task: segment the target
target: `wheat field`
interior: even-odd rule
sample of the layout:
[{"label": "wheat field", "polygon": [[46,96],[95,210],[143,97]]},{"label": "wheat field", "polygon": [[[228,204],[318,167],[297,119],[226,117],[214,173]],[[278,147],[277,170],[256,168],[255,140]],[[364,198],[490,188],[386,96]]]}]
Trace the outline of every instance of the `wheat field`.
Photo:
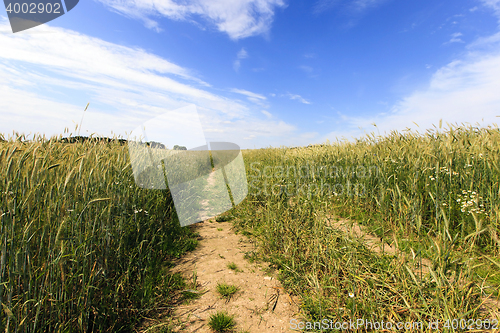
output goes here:
[{"label": "wheat field", "polygon": [[[300,148],[273,148],[244,151],[249,186],[249,198],[232,213],[238,217],[236,224],[240,231],[255,238],[260,250],[251,256],[263,258],[273,264],[284,284],[301,299],[305,319],[311,321],[325,319],[341,322],[363,318],[374,321],[406,322],[427,323],[437,321],[444,330],[454,331],[448,324],[454,319],[459,320],[468,328],[485,328],[468,326],[472,319],[492,320],[499,310],[487,306],[494,299],[498,299],[500,280],[499,240],[500,222],[500,131],[496,128],[477,128],[466,125],[445,130],[429,130],[426,134],[393,132],[383,137],[372,134],[353,142],[342,141]],[[360,240],[330,226],[326,221],[329,216],[354,221],[378,237],[382,243],[397,247],[396,253],[375,253]],[[430,268],[422,269],[422,261],[431,262]],[[413,327],[410,331],[421,331]]]},{"label": "wheat field", "polygon": [[[260,258],[273,264],[284,287],[301,299],[302,316],[310,321],[325,317],[339,322],[359,318],[397,322],[422,322],[481,319],[493,320],[485,302],[497,297],[500,284],[499,238],[500,226],[500,131],[494,127],[456,126],[444,131],[432,130],[424,134],[394,132],[387,136],[369,135],[354,142],[341,141],[300,148],[281,147],[243,151],[249,194],[241,204],[224,214],[234,216],[236,230],[254,240],[258,248],[246,254],[249,259]],[[126,144],[117,141],[105,142],[94,140],[72,143],[61,142],[60,138],[26,140],[19,136],[0,141],[0,305],[0,330],[7,332],[129,332],[147,315],[170,304],[175,291],[184,284],[182,277],[168,273],[169,260],[195,248],[197,241],[190,228],[180,228],[169,190],[142,189],[136,186]],[[385,243],[397,246],[397,254],[371,252],[362,241],[332,227],[326,222],[329,216],[356,221]],[[433,263],[426,271],[422,271],[422,259]]]},{"label": "wheat field", "polygon": [[3,309],[0,313],[0,330],[10,332],[116,332],[131,329],[143,315],[163,305],[169,298],[170,292],[183,282],[177,276],[171,276],[166,270],[165,261],[197,246],[188,228],[179,228],[169,191],[141,189],[135,185],[127,147],[116,142],[105,143],[94,140],[71,144],[41,137],[31,141],[19,137],[0,143],[0,190],[1,194],[0,215],[0,303]]}]

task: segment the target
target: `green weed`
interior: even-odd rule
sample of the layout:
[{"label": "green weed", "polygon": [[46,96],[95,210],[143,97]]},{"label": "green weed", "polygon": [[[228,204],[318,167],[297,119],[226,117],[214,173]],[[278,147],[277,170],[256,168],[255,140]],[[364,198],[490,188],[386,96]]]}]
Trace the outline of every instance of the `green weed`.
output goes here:
[{"label": "green weed", "polygon": [[234,316],[230,315],[225,312],[216,312],[216,313],[210,316],[209,322],[208,324],[211,329],[217,332],[226,332],[230,331],[235,327],[236,323],[234,319]]}]

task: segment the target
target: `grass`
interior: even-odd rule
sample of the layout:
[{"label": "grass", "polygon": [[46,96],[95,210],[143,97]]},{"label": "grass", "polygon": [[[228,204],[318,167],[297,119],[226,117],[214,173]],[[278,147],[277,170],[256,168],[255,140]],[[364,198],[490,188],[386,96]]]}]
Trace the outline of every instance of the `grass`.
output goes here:
[{"label": "grass", "polygon": [[223,222],[230,221],[235,218],[234,217],[230,215],[221,215],[216,217],[216,222]]},{"label": "grass", "polygon": [[150,333],[173,333],[175,332],[173,327],[172,327],[171,323],[161,323],[161,324],[153,326],[147,329],[145,332]]},{"label": "grass", "polygon": [[179,226],[171,195],[168,191],[143,189],[136,186],[128,156],[127,146],[91,140],[70,144],[40,137],[33,141],[24,141],[22,137],[0,142],[0,269],[0,330],[10,332],[70,331],[75,332],[96,331],[107,332],[131,329],[145,316],[149,316],[171,299],[176,290],[183,288],[184,282],[180,276],[170,274],[164,262],[195,248],[197,241],[190,230]]},{"label": "grass", "polygon": [[227,268],[228,268],[236,272],[242,272],[242,270],[240,270],[234,262],[231,262],[227,264]]},{"label": "grass", "polygon": [[[430,130],[425,133],[392,133],[386,137],[370,135],[355,142],[338,142],[295,149],[285,147],[243,151],[249,186],[249,196],[234,209],[220,216],[219,220],[231,217],[236,231],[251,238],[257,248],[246,256],[249,260],[261,258],[269,262],[288,291],[300,297],[304,320],[329,319],[342,322],[355,318],[390,321],[445,321],[456,318],[492,318],[479,308],[486,293],[498,296],[500,259],[500,130],[491,127],[456,126],[447,130]],[[198,241],[189,228],[181,228],[168,190],[147,189],[147,176],[143,188],[136,186],[126,146],[108,142],[88,141],[70,144],[42,138],[29,142],[18,137],[0,142],[0,302],[0,330],[26,332],[52,331],[75,332],[98,331],[102,332],[129,331],[145,316],[169,302],[175,293],[190,285],[178,275],[170,274],[165,263],[196,247]],[[358,222],[386,242],[399,245],[396,255],[372,252],[359,240],[329,226],[325,218],[332,215]],[[427,272],[421,272],[417,265],[422,257],[433,263]],[[227,268],[240,271],[233,262]],[[189,196],[185,204],[197,199]],[[180,173],[179,181],[188,176]]]},{"label": "grass", "polygon": [[219,311],[214,314],[211,315],[209,320],[208,325],[213,331],[218,332],[228,332],[233,330],[233,329],[236,325],[236,323],[233,316],[225,312],[224,312]]},{"label": "grass", "polygon": [[249,251],[244,254],[244,259],[246,259],[251,263],[253,263],[258,260],[257,255],[257,253],[253,251]]},{"label": "grass", "polygon": [[[335,321],[344,321],[350,318],[366,318],[395,321],[441,321],[465,316],[471,318],[489,318],[488,314],[479,309],[485,285],[489,286],[488,293],[496,294],[499,288],[497,267],[500,244],[498,237],[500,225],[500,131],[496,128],[479,128],[462,126],[443,131],[429,131],[425,134],[394,132],[385,137],[370,135],[354,143],[344,142],[294,149],[284,147],[244,151],[250,193],[245,201],[228,214],[235,216],[234,224],[239,232],[250,235],[258,243],[258,257],[267,260],[278,271],[280,280],[289,291],[301,297],[305,317],[309,320],[329,318]],[[399,246],[395,256],[370,252],[362,242],[327,225],[325,217],[333,215],[355,221],[385,241]],[[422,273],[417,267],[422,256],[432,263],[428,273]]]},{"label": "grass", "polygon": [[186,302],[184,303],[188,303],[192,300],[198,299],[204,294],[200,292],[195,290],[183,290],[182,293],[182,300]]},{"label": "grass", "polygon": [[198,299],[205,293],[197,290],[198,286],[197,279],[198,276],[196,271],[193,271],[191,280],[189,283],[185,283],[185,286],[192,289],[188,289],[182,290],[182,299],[185,303],[189,303],[192,300]]},{"label": "grass", "polygon": [[224,298],[229,299],[240,289],[236,286],[224,283],[218,283],[216,289],[219,294]]}]

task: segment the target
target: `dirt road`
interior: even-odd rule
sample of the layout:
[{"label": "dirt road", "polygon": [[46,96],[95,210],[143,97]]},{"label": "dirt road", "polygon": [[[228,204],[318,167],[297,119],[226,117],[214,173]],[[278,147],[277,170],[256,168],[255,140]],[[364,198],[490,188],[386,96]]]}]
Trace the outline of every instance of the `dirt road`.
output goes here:
[{"label": "dirt road", "polygon": [[[298,307],[289,295],[285,293],[279,282],[275,279],[271,273],[266,273],[266,264],[250,263],[244,256],[246,252],[253,250],[253,245],[243,236],[236,235],[231,229],[232,225],[228,222],[216,222],[212,219],[194,225],[195,231],[199,232],[201,238],[197,249],[178,260],[172,272],[180,272],[188,279],[192,280],[195,271],[198,290],[204,294],[198,299],[190,300],[188,304],[177,307],[174,312],[174,317],[178,323],[178,332],[212,332],[207,324],[211,315],[219,311],[225,311],[234,317],[237,324],[235,332],[294,332],[290,328],[290,320],[298,318]],[[240,290],[228,300],[222,298],[216,289],[218,283],[224,283],[237,286]],[[231,269],[226,266],[231,263],[235,263],[236,269]]]}]

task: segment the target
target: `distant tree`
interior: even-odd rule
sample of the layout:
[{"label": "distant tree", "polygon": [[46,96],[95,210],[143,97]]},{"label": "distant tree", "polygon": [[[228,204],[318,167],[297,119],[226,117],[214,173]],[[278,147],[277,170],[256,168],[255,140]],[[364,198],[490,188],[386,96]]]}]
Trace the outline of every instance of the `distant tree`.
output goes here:
[{"label": "distant tree", "polygon": [[153,141],[149,142],[146,144],[152,148],[161,149],[166,149],[165,145],[161,143]]},{"label": "distant tree", "polygon": [[88,141],[90,142],[109,143],[118,142],[122,145],[126,144],[128,140],[122,139],[113,138],[101,137],[91,137],[79,136],[75,136],[73,137],[69,137],[61,138],[59,141],[63,143],[83,143]]},{"label": "distant tree", "polygon": [[173,150],[186,150],[188,149],[184,146],[174,145]]}]

